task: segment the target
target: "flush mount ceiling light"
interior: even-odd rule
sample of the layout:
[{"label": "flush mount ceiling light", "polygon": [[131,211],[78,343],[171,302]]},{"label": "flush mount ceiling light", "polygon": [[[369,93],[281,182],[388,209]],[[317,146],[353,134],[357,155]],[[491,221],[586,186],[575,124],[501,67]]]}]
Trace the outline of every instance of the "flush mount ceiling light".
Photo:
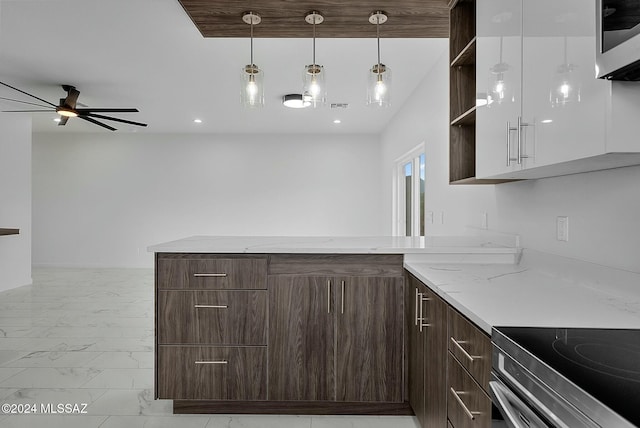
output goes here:
[{"label": "flush mount ceiling light", "polygon": [[316,25],[321,24],[324,20],[323,16],[317,11],[311,11],[305,16],[305,21],[313,26],[313,59],[312,63],[304,67],[303,74],[303,86],[302,95],[305,101],[308,101],[314,107],[322,106],[326,101],[326,91],[325,78],[326,74],[322,65],[316,64]]},{"label": "flush mount ceiling light", "polygon": [[385,23],[388,19],[387,14],[382,11],[375,11],[370,14],[369,19],[370,23],[376,25],[377,35],[377,63],[372,66],[368,73],[367,96],[367,105],[371,105],[385,107],[390,105],[390,95],[391,73],[391,69],[385,65],[381,63],[380,56],[380,25]]},{"label": "flush mount ceiling light", "polygon": [[311,105],[311,102],[303,98],[302,94],[288,94],[283,96],[283,105],[289,108],[294,108],[296,109],[305,108]]},{"label": "flush mount ceiling light", "polygon": [[243,13],[242,19],[245,23],[250,25],[250,63],[243,68],[241,74],[241,101],[243,105],[248,108],[255,108],[264,106],[263,72],[258,66],[254,64],[253,57],[253,26],[258,25],[261,21],[261,16],[252,11]]}]

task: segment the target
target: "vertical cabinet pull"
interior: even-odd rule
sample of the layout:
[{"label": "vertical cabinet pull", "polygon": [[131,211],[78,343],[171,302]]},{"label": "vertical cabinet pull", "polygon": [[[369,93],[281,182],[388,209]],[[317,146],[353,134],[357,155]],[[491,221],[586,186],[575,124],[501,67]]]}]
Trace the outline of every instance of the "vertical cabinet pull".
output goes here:
[{"label": "vertical cabinet pull", "polygon": [[419,318],[418,312],[419,310],[420,294],[418,289],[416,286],[415,293],[415,326],[418,326]]},{"label": "vertical cabinet pull", "polygon": [[522,128],[530,126],[530,124],[522,121],[522,117],[519,115],[517,126],[518,145],[517,150],[517,163],[522,165],[522,160],[528,158],[529,156],[523,153],[523,145],[522,132]]},{"label": "vertical cabinet pull", "polygon": [[429,327],[432,325],[429,323],[425,323],[426,318],[424,314],[423,302],[425,302],[431,300],[431,298],[427,297],[423,293],[419,293],[420,295],[420,318],[419,331],[422,332],[424,327]]},{"label": "vertical cabinet pull", "polygon": [[345,281],[341,281],[341,313],[344,314],[344,306],[345,296],[344,298],[345,290]]},{"label": "vertical cabinet pull", "polygon": [[465,392],[463,391],[457,391],[452,387],[450,387],[450,391],[458,403],[466,414],[471,420],[475,420],[475,416],[482,414],[480,413],[482,412],[472,411],[467,407],[463,401],[460,396],[461,395],[465,394]]},{"label": "vertical cabinet pull", "polygon": [[517,158],[512,157],[511,154],[511,131],[515,131],[519,128],[513,127],[512,127],[510,122],[508,121],[507,120],[506,133],[507,153],[507,157],[506,166],[510,166],[512,162],[517,160]]},{"label": "vertical cabinet pull", "polygon": [[327,282],[327,313],[331,313],[331,282],[329,279]]},{"label": "vertical cabinet pull", "polygon": [[216,360],[212,361],[195,361],[195,364],[215,364],[224,365],[228,364],[228,361],[224,360]]}]

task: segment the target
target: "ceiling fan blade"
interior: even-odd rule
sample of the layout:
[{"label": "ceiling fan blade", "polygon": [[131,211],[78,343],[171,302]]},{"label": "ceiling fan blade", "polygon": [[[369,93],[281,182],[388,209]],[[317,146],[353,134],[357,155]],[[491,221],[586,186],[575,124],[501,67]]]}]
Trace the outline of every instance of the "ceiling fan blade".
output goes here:
[{"label": "ceiling fan blade", "polygon": [[135,108],[81,108],[79,109],[75,109],[78,113],[82,113],[103,112],[113,112],[111,113],[119,112],[123,113],[130,112],[139,112],[139,110]]},{"label": "ceiling fan blade", "polygon": [[67,116],[60,116],[60,121],[58,122],[58,126],[62,126],[66,125],[66,124],[69,119],[69,117]]},{"label": "ceiling fan blade", "polygon": [[38,100],[43,102],[53,107],[58,107],[54,104],[48,101],[26,92],[14,87],[3,82],[0,82],[0,84],[7,87],[24,94]]},{"label": "ceiling fan blade", "polygon": [[75,109],[78,97],[80,93],[79,91],[74,88],[76,87],[65,85],[63,85],[63,89],[67,90],[68,95],[67,96],[64,100],[63,105],[70,107],[73,109]]},{"label": "ceiling fan blade", "polygon": [[5,110],[1,112],[47,112],[52,113],[50,112],[55,112],[55,110]]},{"label": "ceiling fan blade", "polygon": [[99,126],[103,127],[112,131],[116,131],[116,128],[114,128],[110,126],[91,118],[83,115],[82,116],[78,116],[79,118],[95,124]]},{"label": "ceiling fan blade", "polygon": [[48,108],[48,106],[40,104],[23,101],[10,98],[2,97],[0,97],[0,99],[9,101],[21,103],[31,105]]},{"label": "ceiling fan blade", "polygon": [[145,127],[148,125],[144,123],[131,121],[117,118],[113,117],[96,114],[90,113],[81,113],[80,116],[88,116],[107,120],[120,122],[123,123],[128,124]]}]

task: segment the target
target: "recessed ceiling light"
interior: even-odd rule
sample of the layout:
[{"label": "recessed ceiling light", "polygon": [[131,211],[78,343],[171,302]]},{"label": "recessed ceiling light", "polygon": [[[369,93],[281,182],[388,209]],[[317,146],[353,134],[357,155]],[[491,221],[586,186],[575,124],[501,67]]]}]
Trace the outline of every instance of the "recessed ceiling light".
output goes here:
[{"label": "recessed ceiling light", "polygon": [[298,109],[307,107],[311,105],[311,101],[303,99],[302,94],[288,94],[283,96],[283,105],[290,108],[294,108]]},{"label": "recessed ceiling light", "polygon": [[202,123],[202,120],[197,118],[192,121],[197,124],[198,124]]},{"label": "recessed ceiling light", "polygon": [[541,123],[546,124],[551,123],[554,121],[551,119],[543,119],[545,120],[541,120]]},{"label": "recessed ceiling light", "polygon": [[340,119],[336,119],[332,122],[335,124],[340,124],[341,122],[341,120]]}]

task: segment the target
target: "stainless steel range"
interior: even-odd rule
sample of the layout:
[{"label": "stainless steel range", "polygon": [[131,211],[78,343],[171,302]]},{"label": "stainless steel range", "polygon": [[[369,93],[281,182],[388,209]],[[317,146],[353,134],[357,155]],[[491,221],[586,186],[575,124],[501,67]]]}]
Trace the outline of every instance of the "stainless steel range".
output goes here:
[{"label": "stainless steel range", "polygon": [[502,414],[508,426],[514,428],[538,428],[551,427],[574,428],[584,427],[603,428],[627,428],[640,426],[640,330],[602,329],[496,327],[492,333],[493,348],[491,389],[494,403]]}]

